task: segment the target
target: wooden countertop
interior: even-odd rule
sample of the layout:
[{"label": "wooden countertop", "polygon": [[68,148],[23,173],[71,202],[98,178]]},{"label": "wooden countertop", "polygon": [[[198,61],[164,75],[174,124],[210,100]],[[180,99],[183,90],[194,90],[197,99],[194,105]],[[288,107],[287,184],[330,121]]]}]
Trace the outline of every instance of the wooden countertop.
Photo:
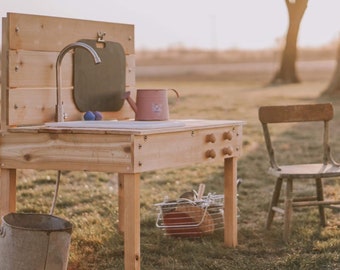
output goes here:
[{"label": "wooden countertop", "polygon": [[129,120],[117,121],[113,120],[95,121],[75,121],[55,122],[47,123],[44,125],[36,126],[14,127],[8,129],[9,132],[26,132],[30,133],[34,132],[41,133],[87,133],[96,134],[94,133],[103,134],[118,134],[145,135],[159,133],[168,133],[181,131],[202,129],[211,128],[215,128],[227,126],[237,126],[245,124],[245,121],[235,120],[214,120],[192,119],[179,119],[181,120],[158,121],[139,121]]}]

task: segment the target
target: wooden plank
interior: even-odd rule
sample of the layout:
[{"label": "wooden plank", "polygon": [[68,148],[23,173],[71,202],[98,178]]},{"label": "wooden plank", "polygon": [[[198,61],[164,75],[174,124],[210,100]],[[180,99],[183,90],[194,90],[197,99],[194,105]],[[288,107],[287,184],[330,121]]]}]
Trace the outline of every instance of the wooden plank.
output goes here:
[{"label": "wooden plank", "polygon": [[[55,64],[58,53],[54,52],[28,51],[13,51],[9,51],[9,57],[8,61],[9,65],[9,88],[23,88],[46,87],[56,87],[56,71]],[[67,88],[73,86],[72,78],[73,68],[72,53],[67,53],[62,62],[61,73],[62,83],[62,87]],[[134,55],[127,56],[126,75],[126,86],[135,86],[135,70]]]},{"label": "wooden plank", "polygon": [[1,130],[5,130],[7,127],[8,105],[7,101],[8,99],[7,95],[8,75],[8,58],[7,54],[8,48],[8,22],[7,18],[2,18],[2,44],[1,65]]},{"label": "wooden plank", "polygon": [[291,233],[292,221],[293,211],[292,207],[293,197],[293,180],[291,179],[287,179],[286,182],[286,190],[284,206],[284,225],[283,240],[287,243],[289,242]]},{"label": "wooden plank", "polygon": [[[11,50],[9,53],[8,66],[9,64],[9,88],[34,88],[39,87],[50,88],[56,88],[56,68],[55,66],[58,53],[56,52],[28,51],[23,51]],[[69,88],[73,86],[73,64],[72,57],[73,53],[69,52],[63,59],[61,68],[62,88]],[[134,62],[135,55],[128,55],[126,58],[127,61],[126,66],[126,86],[135,86],[135,60]]]},{"label": "wooden plank", "polygon": [[[23,132],[30,133],[34,132],[53,133],[67,133],[80,134],[84,133],[89,134],[96,134],[100,133],[109,134],[116,134],[139,135],[143,135],[166,134],[170,134],[178,132],[190,131],[193,136],[200,130],[210,130],[217,129],[215,130],[225,129],[227,132],[231,130],[235,132],[235,136],[236,136],[234,140],[239,141],[242,136],[241,132],[242,130],[242,122],[235,123],[234,121],[222,120],[215,121],[213,120],[200,120],[197,125],[193,124],[198,121],[192,120],[173,120],[183,122],[186,124],[183,126],[179,126],[166,128],[144,129],[135,129],[131,130],[123,129],[112,129],[78,128],[64,128],[50,127],[47,125],[32,126],[14,127],[10,129],[10,132],[17,132],[21,133]],[[238,153],[242,151],[242,149],[236,149]],[[220,135],[224,136],[224,132]],[[128,120],[133,122],[133,119]]]},{"label": "wooden plank", "polygon": [[226,158],[224,161],[224,242],[225,246],[230,247],[236,247],[238,243],[237,210],[237,166],[237,158],[233,157],[231,158]]},{"label": "wooden plank", "polygon": [[[134,151],[134,166],[138,172],[142,172],[161,168],[176,167],[180,167],[201,162],[210,163],[224,160],[224,158],[232,156],[239,156],[242,148],[241,137],[242,137],[238,131],[239,128],[223,127],[221,128],[198,130],[190,130],[179,132],[175,132],[142,136],[135,136]],[[231,129],[234,135],[231,140],[222,138],[224,133],[230,131]],[[216,140],[214,143],[208,142],[206,140],[211,133],[215,134]],[[232,150],[231,154],[227,154],[223,152],[223,148],[231,148]],[[214,157],[208,155],[208,152],[216,154]]]},{"label": "wooden plank", "polygon": [[136,84],[136,69],[135,56],[134,54],[132,55],[127,55],[126,58],[126,63],[127,67],[126,74],[126,86],[129,87],[134,87]]},{"label": "wooden plank", "polygon": [[128,54],[134,54],[134,25],[128,24],[115,23],[95,21],[75,19],[57,17],[33,15],[14,13],[8,13],[9,22],[10,48],[11,49],[45,51],[59,51],[67,45],[81,39],[97,39],[97,32],[106,33],[105,40],[121,43],[127,55]]},{"label": "wooden plank", "polygon": [[[12,89],[9,93],[9,98],[8,109],[9,115],[8,124],[9,126],[32,125],[37,125],[48,122],[55,121],[56,101],[56,93],[55,89]],[[64,107],[65,107],[65,111],[68,115],[69,119],[74,119],[81,120],[81,113],[78,111],[73,102],[65,102]],[[72,89],[63,89],[63,100],[72,100]]]},{"label": "wooden plank", "polygon": [[8,213],[13,212],[15,212],[16,208],[16,169],[6,169],[2,168],[0,171],[0,215],[1,217]]},{"label": "wooden plank", "polygon": [[[88,130],[83,133],[74,131],[70,129],[64,129],[60,132],[47,132],[47,130],[33,129],[26,132],[16,132],[4,133],[0,140],[1,146],[1,155],[5,168],[26,168],[55,169],[61,166],[70,170],[91,170],[107,171],[128,172],[140,172],[157,169],[173,167],[181,167],[200,162],[205,162],[209,163],[223,160],[225,157],[239,156],[241,149],[240,136],[235,136],[231,141],[222,139],[223,134],[229,127],[224,127],[216,129],[192,130],[146,135],[132,135],[133,130],[120,135],[108,132],[98,133]],[[206,136],[212,132],[216,133],[216,143],[206,143]],[[232,154],[224,154],[222,149],[229,146],[234,149]],[[207,150],[214,150],[216,154],[215,158],[206,157]]]},{"label": "wooden plank", "polygon": [[[58,52],[29,51],[10,50],[9,53],[9,88],[16,88],[51,87],[56,88],[56,68],[55,66]],[[62,87],[70,88],[73,85],[72,72],[73,74],[72,53],[68,53],[63,59],[61,69]]]},{"label": "wooden plank", "polygon": [[320,177],[320,178],[340,176],[340,167],[332,165],[332,164],[325,165],[321,163],[317,163],[313,164],[303,164],[289,165],[279,166],[281,170],[276,170],[271,168],[267,171],[271,174],[277,177],[288,178],[315,178]]},{"label": "wooden plank", "polygon": [[0,153],[2,168],[32,169],[47,170],[45,169],[62,170],[69,170],[74,171],[81,170],[111,172],[133,172],[132,164],[131,139],[130,135],[88,134],[67,134],[31,133],[3,133],[0,139]]},{"label": "wooden plank", "polygon": [[269,123],[292,122],[317,121],[328,121],[332,119],[334,114],[333,107],[331,103],[327,103],[323,104],[314,104],[298,105],[276,106],[264,106],[259,108],[259,120],[263,123]]},{"label": "wooden plank", "polygon": [[[40,125],[49,122],[55,121],[56,99],[56,93],[55,89],[31,88],[33,89],[13,89],[9,92],[8,115],[8,125],[11,126]],[[67,121],[75,121],[82,120],[83,112],[81,112],[77,109],[73,100],[73,89],[62,89],[62,95],[64,103],[64,109],[67,114]],[[125,102],[121,110],[117,112],[103,112],[103,116],[105,120],[120,119],[128,119],[134,117],[134,113],[127,102]]]},{"label": "wooden plank", "polygon": [[[39,125],[55,120],[56,88],[56,78],[55,63],[59,51],[67,45],[77,40],[86,38],[97,39],[97,32],[106,32],[105,39],[121,43],[127,56],[126,88],[134,93],[135,80],[134,25],[100,22],[23,14],[9,13],[7,18],[3,19],[3,52],[8,52],[8,59],[4,57],[7,53],[3,53],[2,69],[3,77],[8,74],[8,80],[2,80],[2,90],[2,101],[3,99],[1,120],[3,127],[15,126]],[[81,120],[83,113],[75,107],[73,95],[73,68],[72,53],[70,52],[64,57],[61,70],[62,86],[62,94],[65,111],[68,115],[68,121]],[[119,112],[103,112],[105,119],[128,119],[135,116],[129,105],[125,104]],[[91,33],[93,29],[97,30]]]},{"label": "wooden plank", "polygon": [[325,200],[323,201],[317,201],[301,202],[293,202],[292,205],[294,207],[305,207],[310,206],[327,205],[336,205],[340,204],[340,203],[339,199],[338,201],[334,200],[335,201],[329,200]]},{"label": "wooden plank", "polygon": [[131,269],[140,270],[140,262],[141,258],[140,253],[140,174],[124,174],[124,239],[124,269]]}]

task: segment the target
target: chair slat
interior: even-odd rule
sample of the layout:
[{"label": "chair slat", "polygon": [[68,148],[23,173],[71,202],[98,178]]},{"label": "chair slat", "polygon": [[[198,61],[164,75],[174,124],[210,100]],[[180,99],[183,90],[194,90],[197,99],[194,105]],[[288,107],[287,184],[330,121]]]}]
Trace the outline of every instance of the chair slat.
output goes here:
[{"label": "chair slat", "polygon": [[332,119],[334,114],[333,107],[331,103],[327,103],[323,104],[314,104],[298,105],[276,106],[264,106],[259,108],[259,120],[263,123],[275,123],[294,122],[317,121],[328,121]]}]

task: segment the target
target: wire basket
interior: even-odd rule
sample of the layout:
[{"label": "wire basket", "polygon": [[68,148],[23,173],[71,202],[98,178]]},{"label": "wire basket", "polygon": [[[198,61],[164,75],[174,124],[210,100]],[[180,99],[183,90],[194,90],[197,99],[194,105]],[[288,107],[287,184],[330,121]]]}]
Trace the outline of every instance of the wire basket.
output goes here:
[{"label": "wire basket", "polygon": [[177,200],[170,201],[166,199],[161,203],[155,204],[158,210],[156,225],[156,227],[162,229],[166,235],[185,237],[200,237],[204,235],[210,234],[219,229],[224,229],[224,213],[223,209],[224,205],[224,195],[208,194],[207,196],[203,196],[199,199],[193,198],[194,199],[180,198]]}]

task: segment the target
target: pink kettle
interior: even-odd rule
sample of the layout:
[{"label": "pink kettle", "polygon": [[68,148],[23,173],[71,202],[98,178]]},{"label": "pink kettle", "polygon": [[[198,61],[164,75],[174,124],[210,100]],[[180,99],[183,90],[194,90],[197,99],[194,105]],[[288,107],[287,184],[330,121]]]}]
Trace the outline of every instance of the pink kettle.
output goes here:
[{"label": "pink kettle", "polygon": [[122,98],[126,99],[135,113],[135,121],[163,121],[169,119],[168,92],[170,90],[174,91],[178,99],[180,94],[174,89],[137,89],[136,102],[130,97],[130,91],[124,93]]}]

